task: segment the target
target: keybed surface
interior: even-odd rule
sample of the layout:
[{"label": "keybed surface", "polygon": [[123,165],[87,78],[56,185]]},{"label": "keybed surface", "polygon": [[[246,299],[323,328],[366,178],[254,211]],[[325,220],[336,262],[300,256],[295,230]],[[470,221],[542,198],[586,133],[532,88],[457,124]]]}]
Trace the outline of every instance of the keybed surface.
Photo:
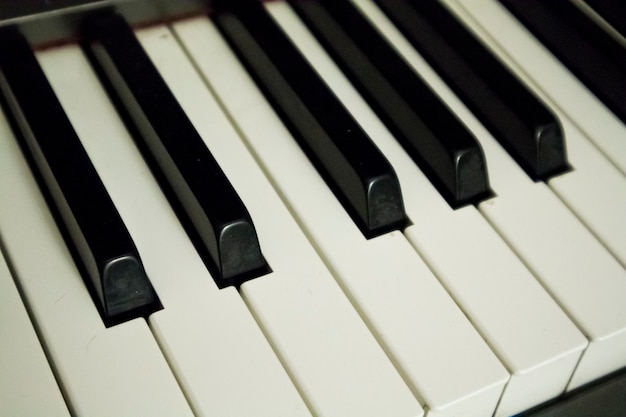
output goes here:
[{"label": "keybed surface", "polygon": [[141,146],[97,66],[76,42],[35,51],[37,59],[134,242],[163,309],[109,328],[103,323],[76,258],[56,224],[58,213],[48,208],[49,198],[17,143],[7,108],[0,106],[0,250],[5,262],[0,262],[0,348],[16,360],[1,360],[0,415],[57,415],[304,416],[387,415],[395,417],[510,416],[559,397],[583,398],[587,384],[626,367],[626,158],[626,126],[571,73],[497,0],[441,0],[442,5],[559,118],[571,170],[543,181],[533,181],[394,24],[392,17],[370,0],[346,0],[417,75],[478,142],[484,152],[492,197],[454,209],[389,129],[378,109],[371,107],[287,1],[266,2],[262,8],[335,97],[369,138],[397,175],[409,224],[403,229],[368,237],[303,151],[266,96],[268,86],[257,85],[210,16],[198,16],[134,30],[135,36],[251,215],[268,271],[235,287],[220,288],[177,213]]}]

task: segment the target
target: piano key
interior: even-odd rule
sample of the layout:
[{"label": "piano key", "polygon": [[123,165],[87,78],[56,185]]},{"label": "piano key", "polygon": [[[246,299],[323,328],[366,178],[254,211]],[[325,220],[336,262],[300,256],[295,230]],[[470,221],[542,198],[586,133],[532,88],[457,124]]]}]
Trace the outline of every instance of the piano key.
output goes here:
[{"label": "piano key", "polygon": [[588,39],[574,27],[568,19],[560,14],[567,13],[563,10],[566,5],[565,1],[545,3],[538,1],[529,1],[521,2],[506,0],[499,0],[507,8],[536,36],[609,108],[623,121],[626,122],[626,106],[622,97],[626,91],[626,79],[623,68],[610,57],[605,55]]},{"label": "piano key", "polygon": [[134,319],[106,329],[70,254],[4,118],[0,118],[0,230],[2,234],[3,252],[12,267],[16,283],[20,288],[34,325],[43,344],[71,415],[107,416],[116,415],[193,416],[186,400],[144,320]]},{"label": "piano key", "polygon": [[[426,406],[431,416],[450,416],[462,411],[477,416],[491,414],[509,375],[400,232],[394,232],[368,240],[360,233],[302,151],[292,144],[293,139],[251,78],[212,26],[204,19],[173,25],[176,33],[183,42],[203,75],[226,109],[255,156],[329,266],[361,315],[394,362],[415,394]],[[286,24],[297,19],[292,15],[290,21],[285,4],[276,3],[268,6],[268,10],[290,35],[294,32]],[[257,129],[262,119],[264,130]],[[302,51],[302,44],[292,37]]]},{"label": "piano key", "polygon": [[412,44],[490,131],[533,180],[544,180],[568,170],[566,151],[562,130],[556,117],[531,93],[494,57],[457,22],[439,2],[433,1],[414,2],[378,0],[377,4],[385,11]]},{"label": "piano key", "polygon": [[70,417],[68,410],[32,324],[14,282],[4,258],[0,252],[0,294],[2,294],[2,303],[0,303],[0,316],[2,320],[0,326],[0,350],[3,354],[0,358],[0,415],[15,416],[35,416]]},{"label": "piano key", "polygon": [[[70,45],[41,52],[38,57],[45,72],[67,113],[136,243],[164,308],[149,317],[149,324],[196,416],[310,416],[304,403],[235,288],[226,288],[219,290],[181,226],[145,162],[78,46]],[[152,30],[152,36],[171,36],[167,29]]]},{"label": "piano key", "polygon": [[[287,8],[277,3],[267,7],[337,95],[371,135],[396,168],[406,194],[405,198],[413,225],[407,228],[406,234],[424,255],[425,260],[513,375],[501,404],[515,404],[518,411],[557,395],[563,391],[586,344],[582,335],[476,210],[470,206],[455,210],[450,208],[371,111],[329,59],[293,15],[289,15]],[[210,36],[195,34],[190,28],[188,35],[176,26],[176,29],[200,68],[221,96],[230,96],[233,120],[251,119],[248,125],[254,125],[254,118],[268,119],[266,113],[239,98],[243,86],[235,89],[223,81],[235,73],[234,68],[225,65],[225,58],[213,48],[207,54],[208,46],[193,42],[194,37]],[[304,221],[300,211],[306,211],[304,202],[292,208],[300,220]],[[316,236],[321,233],[318,228],[308,227],[309,235]],[[384,16],[378,11],[378,18],[372,18],[378,25]],[[369,2],[357,3],[362,8],[373,7]],[[337,267],[345,270],[350,268],[335,260]],[[220,67],[221,78],[215,78]],[[510,323],[519,323],[514,329]]]},{"label": "piano key", "polygon": [[147,149],[172,188],[209,254],[218,286],[236,285],[247,279],[267,273],[267,265],[262,255],[254,226],[248,212],[230,183],[142,49],[134,37],[130,28],[121,16],[114,14],[101,14],[87,20],[84,25],[84,31],[93,61],[110,84],[125,113],[132,121],[137,131],[137,139]]},{"label": "piano key", "polygon": [[438,98],[365,20],[346,2],[305,1],[291,1],[291,4],[360,91],[392,132],[453,207],[468,203],[474,203],[490,195],[487,169],[480,146],[467,130],[449,111]]},{"label": "piano key", "polygon": [[392,168],[358,125],[319,78],[313,69],[303,58],[267,15],[258,0],[244,1],[215,2],[218,11],[214,19],[217,25],[242,60],[298,142],[328,181],[366,236],[373,236],[402,227],[406,222],[400,188]]},{"label": "piano key", "polygon": [[498,196],[480,205],[480,210],[577,325],[589,340],[589,344],[567,389],[571,389],[625,365],[626,358],[623,353],[626,349],[626,316],[623,304],[617,294],[626,292],[626,271],[588,232],[555,196],[541,183],[532,183],[518,168],[499,147],[480,124],[436,76],[426,77],[427,67],[419,69],[436,90],[475,133],[483,145],[493,173],[492,178],[493,189]]},{"label": "piano key", "polygon": [[422,416],[422,408],[310,245],[231,125],[182,49],[170,38],[164,38],[159,31],[138,33],[139,40],[231,181],[253,216],[260,240],[264,242],[264,253],[273,271],[266,276],[242,283],[240,293],[287,371],[309,409],[313,415]]},{"label": "piano key", "polygon": [[[626,209],[626,182],[623,176],[598,153],[567,115],[559,109],[564,100],[572,100],[573,97],[546,95],[547,77],[540,81],[544,73],[553,70],[565,74],[541,48],[532,43],[532,36],[522,27],[499,5],[487,2],[483,4],[474,2],[455,5],[453,2],[449,3],[482,40],[492,48],[520,78],[552,107],[561,121],[568,142],[569,158],[574,170],[565,175],[551,179],[548,184],[570,208],[604,244],[607,249],[626,267],[626,224],[621,215]],[[613,140],[625,142],[626,132],[622,124],[621,132],[609,128],[602,135],[607,136],[614,135]],[[589,117],[578,112],[575,124],[597,115],[590,106]],[[522,58],[527,58],[542,65],[524,65]],[[534,67],[546,69],[539,71],[532,70]],[[507,25],[500,25],[501,21],[507,21]]]},{"label": "piano key", "polygon": [[622,1],[618,0],[586,0],[582,2],[575,3],[584,10],[588,11],[590,9],[611,25],[622,37],[626,37],[626,8]]},{"label": "piano key", "polygon": [[555,9],[562,19],[566,21],[570,27],[574,28],[588,42],[593,45],[594,49],[605,56],[624,69],[626,69],[626,50],[623,43],[619,38],[619,34],[612,32],[610,26],[595,18],[590,12],[590,8],[585,6],[581,0],[571,0],[567,2],[555,2]]},{"label": "piano key", "polygon": [[42,72],[27,42],[18,32],[7,29],[3,33],[0,49],[0,69],[3,75],[0,81],[0,88],[25,144],[46,184],[68,232],[91,281],[90,286],[98,296],[96,301],[106,323],[110,324],[152,312],[159,308],[157,297],[145,273],[135,246],[101,182]]}]

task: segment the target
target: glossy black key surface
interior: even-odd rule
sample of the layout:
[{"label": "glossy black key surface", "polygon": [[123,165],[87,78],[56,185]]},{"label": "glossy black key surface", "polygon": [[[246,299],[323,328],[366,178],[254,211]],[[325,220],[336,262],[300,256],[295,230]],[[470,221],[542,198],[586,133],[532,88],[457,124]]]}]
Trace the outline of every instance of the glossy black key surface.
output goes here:
[{"label": "glossy black key surface", "polygon": [[[581,12],[567,0],[553,0],[549,1],[535,0],[498,0],[506,7],[577,77],[622,121],[626,122],[626,67],[618,61],[624,61],[621,54],[615,56],[607,54],[606,45],[597,43],[597,38],[578,24]],[[622,49],[619,45],[615,50]]]},{"label": "glossy black key surface", "polygon": [[453,208],[468,203],[475,203],[490,195],[486,165],[481,147],[472,135],[400,56],[350,2],[343,0],[289,0],[292,6],[378,115]]},{"label": "glossy black key surface", "polygon": [[585,2],[593,11],[612,26],[622,37],[626,37],[626,2],[623,0],[585,0]]},{"label": "glossy black key surface", "polygon": [[554,115],[460,23],[439,2],[432,0],[409,1],[405,0],[375,0],[412,44],[533,180],[545,180],[551,176],[565,172],[568,168],[565,142],[560,124]]},{"label": "glossy black key surface", "polygon": [[276,24],[257,0],[225,0],[213,2],[217,12],[214,17],[216,24],[291,132],[350,214],[365,236],[370,237],[404,226],[406,220],[400,187],[394,170],[366,134]]},{"label": "glossy black key surface", "polygon": [[[615,33],[612,34],[607,31],[608,26],[599,22],[592,12],[592,8],[584,7],[582,3],[576,4],[572,1],[564,1],[558,0],[551,6],[558,15],[562,19],[574,30],[600,54],[612,61],[626,71],[626,48],[617,38]],[[626,7],[621,8],[626,12]]]},{"label": "glossy black key surface", "polygon": [[203,251],[207,252],[210,258],[207,262],[219,287],[239,284],[243,281],[267,273],[268,267],[261,251],[256,232],[248,211],[205,144],[123,18],[116,14],[106,13],[89,18],[85,24],[86,49],[120,106],[119,110],[134,127],[135,139],[158,165],[157,169],[169,184],[177,201],[192,224],[200,239]]},{"label": "glossy black key surface", "polygon": [[16,136],[23,140],[23,147],[35,164],[60,217],[64,223],[59,226],[71,237],[73,250],[77,252],[89,278],[88,285],[96,295],[98,307],[107,326],[160,309],[160,305],[142,265],[140,258],[128,232],[80,141],[26,41],[18,32],[9,28],[0,31],[0,89],[9,115],[16,129]]}]

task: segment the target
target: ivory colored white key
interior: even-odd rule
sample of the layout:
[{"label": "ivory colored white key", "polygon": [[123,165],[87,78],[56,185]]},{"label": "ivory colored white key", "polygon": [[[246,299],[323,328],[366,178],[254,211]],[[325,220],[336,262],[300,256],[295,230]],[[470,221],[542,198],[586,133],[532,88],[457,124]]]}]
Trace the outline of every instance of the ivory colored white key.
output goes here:
[{"label": "ivory colored white key", "polygon": [[[508,376],[507,372],[400,232],[389,233],[369,240],[365,238],[301,150],[272,109],[208,21],[199,20],[175,25],[175,30],[189,49],[195,61],[223,104],[265,171],[348,295],[416,395],[428,408],[430,416],[451,416],[461,412],[476,416],[490,414],[495,407]],[[285,4],[276,3],[268,8],[276,14],[289,11]]]},{"label": "ivory colored white key", "polygon": [[[600,265],[576,265],[580,259],[572,258],[562,264],[565,269],[557,273],[556,265],[544,265],[546,277],[542,281],[590,340],[590,344],[568,388],[573,389],[593,379],[626,365],[626,309],[622,300],[615,295],[626,292],[626,271],[618,266],[608,264]],[[612,252],[623,264],[626,251],[626,222],[624,218],[626,191],[617,180],[605,182],[606,178],[601,161],[570,123],[565,115],[560,112],[559,116],[563,122],[574,172],[552,179],[548,184],[592,230],[596,232]],[[511,30],[494,32],[498,39],[507,40],[507,51],[517,50],[508,40],[516,40],[526,47],[533,40],[497,2],[473,0],[463,3],[463,7],[451,3],[452,8],[464,18],[481,37],[495,47],[496,43],[481,30],[477,23],[490,30],[503,26]],[[616,232],[614,244],[609,245],[581,210],[597,208],[595,220],[605,220],[605,229],[613,228]],[[533,249],[539,251],[553,251],[558,248],[548,245],[542,238]],[[509,59],[511,66],[532,86],[533,82]],[[536,264],[537,274],[544,276]],[[579,246],[580,240],[570,240]],[[536,88],[537,93],[541,94],[543,90]],[[572,203],[573,198],[577,198],[577,204]],[[551,229],[559,226],[550,224]],[[540,49],[529,47],[520,49]],[[545,61],[537,60],[538,65]]]},{"label": "ivory colored white key", "polygon": [[145,320],[137,319],[112,327],[106,328],[45,203],[15,140],[3,118],[0,122],[0,225],[5,255],[11,262],[15,276],[27,301],[33,322],[38,329],[58,382],[62,387],[67,406],[72,414],[83,416],[140,415],[163,416],[189,416],[193,415]]},{"label": "ivory colored white key", "polygon": [[[165,309],[151,315],[149,323],[196,416],[309,416],[307,408],[235,288],[218,289],[174,214],[109,100],[79,47],[67,46],[37,54],[40,62],[132,236],[141,254],[144,265]],[[170,36],[165,28],[158,33]]]},{"label": "ivory colored white key", "polygon": [[[36,417],[40,416],[61,417],[65,416],[69,417],[69,413],[44,352],[33,327],[4,258],[0,252],[0,352],[0,370],[0,415],[18,417]],[[6,126],[4,118],[0,114],[0,125]]]},{"label": "ivory colored white key", "polygon": [[[606,109],[595,102],[595,97],[590,93],[513,17],[497,2],[472,1],[460,3],[448,1],[449,5],[494,52],[539,96],[552,108],[561,121],[565,136],[569,160],[574,170],[566,175],[553,178],[548,183],[550,187],[572,210],[620,262],[626,268],[626,220],[623,215],[626,210],[626,177],[605,159],[622,158],[626,155],[626,127]],[[621,147],[605,150],[603,156],[588,139],[595,140],[596,136],[616,143]],[[615,124],[605,119],[615,118]],[[576,111],[568,109],[571,105]]]},{"label": "ivory colored white key", "polygon": [[422,408],[310,245],[269,183],[183,52],[163,28],[137,32],[139,39],[242,199],[249,211],[258,232],[261,249],[273,272],[242,284],[240,292],[287,370],[313,415],[326,416],[358,415],[363,416],[422,416]]},{"label": "ivory colored white key", "polygon": [[[334,70],[330,71],[328,62],[317,58],[318,54],[310,54],[310,60],[316,59],[315,67],[322,74],[328,72],[327,82],[331,83],[336,93],[344,99],[352,113],[362,117],[357,117],[390,160],[401,178],[407,209],[413,225],[405,232],[423,255],[425,259],[511,372],[512,376],[500,404],[499,413],[515,410],[520,411],[536,403],[562,392],[586,343],[582,335],[486,222],[472,206],[453,211],[436,194],[430,184],[416,182],[424,177],[398,148],[387,132],[374,122],[376,118],[365,110],[362,103]],[[391,25],[371,3],[361,1],[358,6],[369,11],[370,18],[391,31]],[[519,323],[515,329],[510,323]],[[512,288],[525,294],[512,292]]]}]

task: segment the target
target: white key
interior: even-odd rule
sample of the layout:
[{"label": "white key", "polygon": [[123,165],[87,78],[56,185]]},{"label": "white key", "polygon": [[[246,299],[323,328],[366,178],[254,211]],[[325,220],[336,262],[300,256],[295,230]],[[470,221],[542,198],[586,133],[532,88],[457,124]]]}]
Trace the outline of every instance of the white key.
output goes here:
[{"label": "white key", "polygon": [[[203,74],[218,96],[273,183],[316,246],[348,295],[417,396],[427,407],[431,416],[451,416],[463,412],[478,416],[491,414],[509,375],[400,232],[396,232],[366,240],[309,161],[233,55],[227,51],[224,42],[204,20],[175,26]],[[297,30],[297,21],[283,2],[268,5],[275,16],[280,15],[292,34]]]},{"label": "white key", "polygon": [[[36,334],[4,258],[0,252],[0,353],[0,415],[16,417],[42,417],[46,416],[55,417],[69,417],[69,413]],[[0,126],[6,126],[4,119],[0,121]],[[2,130],[0,134],[6,134]]]},{"label": "white key", "polygon": [[[306,416],[310,414],[235,288],[219,290],[175,216],[94,74],[78,46],[70,46],[39,53],[39,60],[136,244],[148,275],[164,307],[150,317],[150,324],[194,411],[197,416]],[[169,37],[168,29],[162,29],[159,33]]]},{"label": "white key", "polygon": [[[400,178],[409,216],[414,224],[405,231],[426,261],[466,313],[512,374],[500,404],[499,413],[517,412],[563,392],[587,341],[512,252],[474,208],[470,206],[454,211],[448,206],[345,80],[334,66],[318,52],[313,53],[313,46],[300,43],[301,50],[305,51],[316,68],[370,134],[390,160]],[[379,27],[393,39],[395,45],[399,48],[402,39],[392,26],[370,2],[357,3]],[[402,50],[412,51],[405,41]]]},{"label": "white key", "polygon": [[357,415],[362,416],[420,416],[422,409],[376,341],[313,250],[247,150],[182,50],[165,37],[160,29],[137,32],[141,42],[244,202],[255,224],[263,253],[273,272],[267,275],[244,283],[240,292],[314,415],[331,416]]},{"label": "white key", "polygon": [[[575,170],[567,174],[553,178],[548,183],[551,189],[559,196],[620,262],[626,268],[626,221],[623,215],[626,210],[626,177],[604,158],[622,158],[626,156],[626,127],[618,121],[620,130],[609,119],[614,116],[596,103],[596,99],[518,22],[500,5],[495,2],[470,1],[459,3],[448,1],[450,5],[486,44],[540,97],[550,106],[561,121],[565,135],[569,161]],[[599,137],[605,140],[618,143],[619,147],[607,149],[604,156],[590,143],[588,137],[592,139]],[[585,124],[593,125],[593,130],[585,130]],[[588,133],[586,137],[576,125]],[[577,111],[569,111],[569,106],[575,107]]]},{"label": "white key", "polygon": [[[556,91],[574,90],[573,85],[557,83],[561,79],[565,79],[567,74],[531,35],[498,3],[488,0],[472,0],[461,3],[449,3],[451,7],[498,56],[502,59],[540,96],[553,107],[563,124],[569,151],[569,159],[575,170],[549,181],[549,185],[579,217],[607,246],[622,264],[626,266],[626,222],[623,214],[626,210],[626,189],[619,175],[589,144],[564,113],[559,110],[560,101],[556,102],[543,90],[547,85],[541,74],[551,73],[560,74],[554,79]],[[592,342],[569,385],[569,389],[575,388],[593,379],[626,365],[626,308],[620,295],[626,291],[626,278],[623,268],[619,273],[613,268],[606,267],[575,270],[573,261],[561,275],[561,279],[545,280],[545,284]],[[520,59],[531,59],[532,65],[524,65],[523,70],[518,64]],[[575,100],[584,101],[588,99],[581,96]],[[541,84],[535,84],[535,77]],[[533,68],[542,69],[538,73]]]},{"label": "white key", "polygon": [[71,257],[13,136],[3,118],[0,122],[0,227],[6,257],[11,261],[15,276],[28,303],[32,319],[39,332],[58,381],[62,387],[69,410],[75,415],[110,417],[114,415],[193,416],[191,411],[157,344],[143,319],[137,319],[109,328],[105,328],[95,305]]}]

